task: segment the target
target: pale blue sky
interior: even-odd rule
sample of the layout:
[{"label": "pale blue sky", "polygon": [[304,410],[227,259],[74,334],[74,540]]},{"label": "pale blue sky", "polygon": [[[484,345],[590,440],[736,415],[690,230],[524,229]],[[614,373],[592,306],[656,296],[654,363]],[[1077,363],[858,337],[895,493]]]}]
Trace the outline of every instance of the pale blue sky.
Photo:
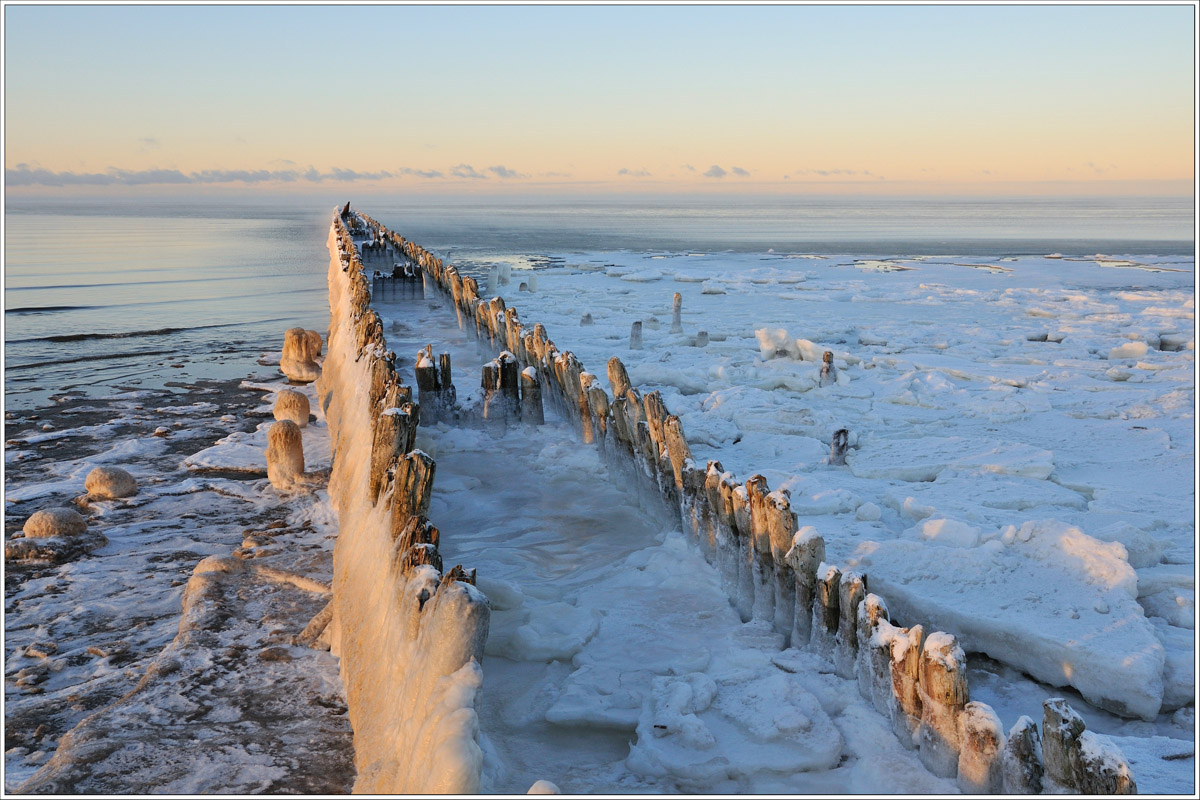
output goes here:
[{"label": "pale blue sky", "polygon": [[573,184],[750,185],[955,183],[1109,181],[1190,183],[1194,165],[1193,6],[887,6],[683,7],[373,6],[5,7],[6,166],[9,185],[72,181],[79,176],[178,174],[184,180],[207,170],[213,179],[239,171],[295,179],[310,169],[329,176],[334,168],[422,185]]}]

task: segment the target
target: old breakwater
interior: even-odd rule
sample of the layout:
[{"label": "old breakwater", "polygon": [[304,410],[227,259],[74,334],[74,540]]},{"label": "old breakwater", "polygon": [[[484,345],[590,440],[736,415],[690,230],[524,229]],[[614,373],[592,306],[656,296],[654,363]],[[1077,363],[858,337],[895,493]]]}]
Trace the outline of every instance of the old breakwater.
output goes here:
[{"label": "old breakwater", "polygon": [[[460,323],[499,353],[484,370],[485,416],[536,419],[542,402],[551,402],[644,498],[665,504],[721,574],[727,592],[743,619],[771,624],[791,647],[809,647],[824,655],[888,719],[901,742],[914,748],[932,773],[955,778],[966,791],[1025,793],[1057,789],[1090,792],[1133,791],[1133,778],[1123,760],[1089,732],[1064,702],[1050,699],[1043,708],[1041,728],[1024,716],[1005,735],[993,710],[969,699],[963,652],[952,633],[925,630],[913,620],[904,628],[890,621],[885,601],[868,590],[868,577],[824,562],[824,540],[813,528],[798,529],[786,492],[771,491],[760,474],[741,482],[714,460],[701,467],[693,460],[679,419],[668,412],[657,392],[642,393],[630,383],[623,365],[614,357],[607,366],[611,397],[571,352],[559,352],[543,325],[526,326],[501,298],[481,299],[477,281],[365,215],[347,211],[333,220],[337,247],[330,280],[334,327],[348,336],[336,349],[355,354],[354,366],[333,364],[334,332],[322,390],[337,448],[357,464],[347,469],[348,483],[360,486],[347,500],[376,501],[392,515],[347,538],[345,591],[367,584],[379,564],[358,565],[358,553],[368,547],[401,565],[387,579],[396,591],[407,592],[415,567],[404,573],[405,562],[432,557],[437,544],[394,533],[394,545],[380,537],[380,531],[410,527],[428,529],[419,501],[433,475],[432,461],[412,450],[411,425],[454,405],[453,382],[447,359],[435,367],[431,351],[416,364],[419,410],[395,373],[378,316],[370,308],[370,289],[360,251],[388,266],[399,264],[396,280],[419,269],[426,288],[442,290],[452,299]],[[478,663],[487,613],[466,589],[468,613],[438,620],[455,641],[475,643],[439,664],[440,677],[425,669],[428,653],[416,653],[408,669],[441,680]],[[342,657],[353,721],[356,701],[349,681],[371,686],[382,676],[344,662],[362,657],[345,631],[349,613],[387,620],[397,615],[385,603],[373,605],[338,601],[338,554],[335,550],[335,641]],[[377,752],[387,741],[367,719],[361,750],[374,765],[395,759]],[[334,431],[338,390],[354,397],[354,433]],[[463,743],[455,769],[468,776],[475,753]],[[429,618],[421,605],[400,624],[421,628]],[[397,765],[392,779],[433,780],[439,776],[407,774]],[[360,700],[400,699],[376,688]],[[357,376],[357,392],[345,388],[344,379]],[[454,587],[453,570],[436,585]]]}]

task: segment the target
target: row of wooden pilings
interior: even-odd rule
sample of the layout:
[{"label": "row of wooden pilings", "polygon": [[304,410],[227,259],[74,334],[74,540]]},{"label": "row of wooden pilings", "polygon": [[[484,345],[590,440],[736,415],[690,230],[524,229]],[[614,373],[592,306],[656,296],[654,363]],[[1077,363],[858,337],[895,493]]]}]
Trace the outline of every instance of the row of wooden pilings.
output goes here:
[{"label": "row of wooden pilings", "polygon": [[[353,237],[366,231],[360,219],[352,213],[335,214],[333,224],[338,239],[338,254],[349,285],[350,317],[354,325],[357,360],[367,359],[370,379],[367,398],[372,433],[368,488],[369,500],[390,510],[392,553],[392,567],[401,577],[410,575],[418,566],[429,565],[441,573],[438,594],[455,581],[475,584],[475,570],[457,566],[445,571],[438,547],[441,534],[428,517],[436,464],[430,456],[414,446],[422,409],[412,399],[412,387],[405,385],[395,368],[395,355],[386,349],[381,318],[370,306],[370,287]],[[477,627],[478,632],[462,638],[471,643],[472,651],[461,653],[461,663],[473,658],[481,663],[488,624],[487,608],[485,604],[464,616],[459,622]]]},{"label": "row of wooden pilings", "polygon": [[[791,647],[811,646],[833,663],[838,676],[856,681],[860,694],[891,722],[892,730],[905,746],[916,749],[928,770],[941,777],[954,778],[964,792],[1026,794],[1066,790],[1092,794],[1135,793],[1137,788],[1127,763],[1109,747],[1097,744],[1081,719],[1061,698],[1048,699],[1043,706],[1041,734],[1032,718],[1023,715],[1005,736],[997,715],[988,704],[970,701],[964,653],[952,633],[926,631],[921,624],[899,627],[890,621],[884,599],[868,591],[868,575],[825,563],[825,541],[811,526],[798,529],[787,491],[771,491],[764,476],[755,474],[743,483],[713,459],[702,468],[693,459],[679,417],[668,412],[658,391],[643,393],[631,385],[624,364],[614,356],[607,364],[611,398],[572,352],[559,350],[542,324],[526,325],[501,297],[480,298],[478,281],[365,215],[360,215],[375,242],[381,242],[421,268],[452,300],[460,321],[501,353],[484,372],[483,388],[507,386],[508,403],[537,398],[549,401],[580,430],[585,442],[600,445],[611,464],[632,465],[642,481],[676,513],[707,559],[719,569],[723,584],[742,619],[768,622]],[[514,378],[521,366],[519,396]]]}]

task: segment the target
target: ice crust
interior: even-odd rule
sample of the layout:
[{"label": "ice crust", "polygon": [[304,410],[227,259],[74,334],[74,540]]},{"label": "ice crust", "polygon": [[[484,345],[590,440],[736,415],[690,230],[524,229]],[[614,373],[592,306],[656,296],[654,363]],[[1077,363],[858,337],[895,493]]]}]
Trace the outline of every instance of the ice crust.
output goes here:
[{"label": "ice crust", "polygon": [[[557,255],[569,263],[605,262],[605,271],[567,268],[544,272],[536,295],[501,294],[518,306],[527,325],[539,322],[590,367],[618,353],[643,393],[657,388],[684,426],[696,461],[714,457],[742,478],[759,471],[776,487],[792,482],[792,503],[802,524],[819,524],[833,561],[869,571],[876,590],[910,620],[939,624],[961,636],[964,644],[1059,685],[1074,686],[1097,705],[1147,719],[1175,708],[1195,683],[1179,666],[1193,651],[1189,597],[1174,588],[1133,598],[1127,589],[1140,573],[1166,563],[1194,564],[1194,351],[1172,336],[1194,318],[1194,272],[1190,259],[1130,258],[1131,267],[1115,269],[1104,259],[1015,256],[1000,266],[978,258],[928,257],[882,261],[727,253],[684,259],[673,255],[624,251]],[[621,333],[638,319],[667,318],[675,290],[683,294],[683,335],[647,327],[641,351],[620,347]],[[852,430],[846,469],[828,467],[829,436],[840,426]],[[820,354],[832,350],[839,381],[818,387]],[[1003,542],[1004,531],[1029,531],[1028,523],[1047,533],[1030,541]],[[700,328],[712,335],[707,349],[687,346]],[[653,279],[632,292],[617,290],[642,275]],[[579,328],[581,314],[592,313],[597,327]]]}]

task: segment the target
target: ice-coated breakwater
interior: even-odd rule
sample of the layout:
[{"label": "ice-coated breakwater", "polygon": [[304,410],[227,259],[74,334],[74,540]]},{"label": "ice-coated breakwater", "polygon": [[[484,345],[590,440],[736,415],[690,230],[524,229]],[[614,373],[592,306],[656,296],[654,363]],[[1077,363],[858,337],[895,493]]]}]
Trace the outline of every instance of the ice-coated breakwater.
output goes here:
[{"label": "ice-coated breakwater", "polygon": [[[827,657],[840,676],[856,679],[860,692],[890,719],[899,740],[916,749],[931,772],[956,779],[968,791],[1025,793],[1056,788],[1092,792],[1133,791],[1132,775],[1118,752],[1083,728],[1082,719],[1061,701],[1047,701],[1040,713],[1042,728],[1024,716],[1005,734],[996,715],[986,704],[970,702],[964,655],[953,634],[926,630],[912,619],[904,629],[889,622],[885,600],[867,591],[868,575],[824,562],[824,541],[812,528],[798,528],[786,492],[772,492],[761,474],[741,482],[714,460],[702,468],[694,461],[679,417],[669,414],[658,392],[642,393],[631,384],[623,364],[614,357],[608,364],[611,398],[571,352],[559,352],[543,326],[524,327],[517,312],[498,297],[483,301],[476,281],[363,214],[347,214],[333,221],[340,246],[336,262],[354,287],[363,268],[354,245],[355,234],[365,240],[363,250],[396,265],[397,278],[419,266],[427,286],[435,285],[452,297],[460,322],[501,354],[484,370],[485,414],[533,418],[543,397],[577,425],[583,440],[599,447],[612,467],[629,476],[631,488],[659,500],[675,512],[700,549],[719,570],[731,600],[744,619],[771,625],[793,648],[808,647]],[[380,398],[395,381],[378,316],[372,316],[365,276],[348,299],[352,316],[357,315],[359,347],[372,365],[360,370],[361,385]],[[383,451],[358,448],[358,454],[371,453],[376,477],[367,479],[368,491],[405,471],[388,424],[375,426],[374,438],[388,440]],[[420,404],[434,408],[444,403],[449,363],[442,383],[430,357],[416,364]],[[466,746],[456,768],[469,772],[474,753]],[[335,301],[335,264],[331,264],[331,306]],[[467,619],[467,639],[480,628]],[[380,411],[380,419],[398,414]]]},{"label": "ice-coated breakwater", "polygon": [[327,416],[335,455],[328,491],[339,516],[340,531],[334,551],[333,600],[324,620],[331,651],[338,656],[356,742],[356,793],[477,793],[482,757],[478,744],[474,696],[483,681],[480,664],[490,616],[486,598],[472,586],[473,576],[459,567],[444,570],[438,549],[439,532],[427,517],[435,465],[431,458],[413,447],[418,411],[384,347],[380,317],[369,307],[370,292],[352,232],[338,216],[330,231],[330,342],[318,385],[321,406]]}]

